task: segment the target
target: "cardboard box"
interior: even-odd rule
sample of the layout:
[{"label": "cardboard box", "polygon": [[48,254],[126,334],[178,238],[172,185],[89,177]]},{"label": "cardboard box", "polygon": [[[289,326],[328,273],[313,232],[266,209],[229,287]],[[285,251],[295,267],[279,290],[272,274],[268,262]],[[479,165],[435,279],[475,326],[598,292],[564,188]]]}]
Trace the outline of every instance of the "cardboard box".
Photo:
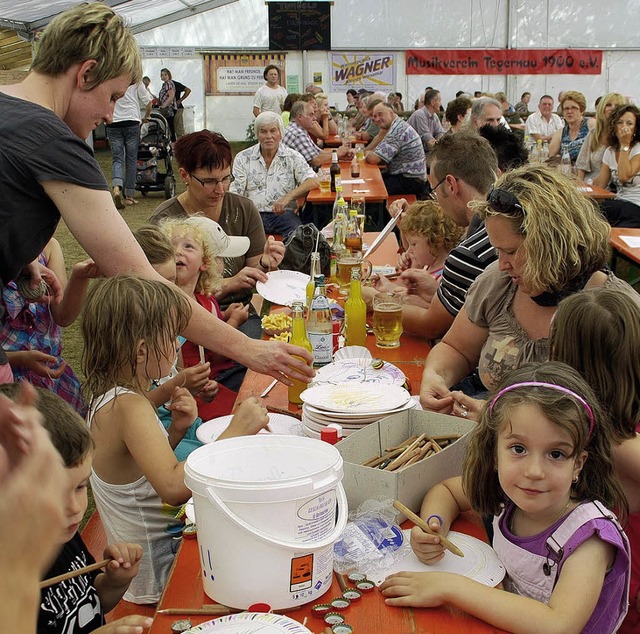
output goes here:
[{"label": "cardboard box", "polygon": [[[418,514],[424,497],[430,488],[444,479],[460,475],[468,441],[468,433],[477,423],[460,418],[418,410],[408,410],[384,418],[351,434],[336,445],[344,460],[344,476],[343,481],[350,511],[355,510],[364,500],[380,498],[396,499]],[[399,445],[408,438],[423,433],[432,436],[463,434],[461,438],[438,453],[397,471],[388,471],[362,466],[363,463],[376,455],[380,456],[386,448]],[[398,522],[404,521],[405,517],[399,514],[395,517]]]}]

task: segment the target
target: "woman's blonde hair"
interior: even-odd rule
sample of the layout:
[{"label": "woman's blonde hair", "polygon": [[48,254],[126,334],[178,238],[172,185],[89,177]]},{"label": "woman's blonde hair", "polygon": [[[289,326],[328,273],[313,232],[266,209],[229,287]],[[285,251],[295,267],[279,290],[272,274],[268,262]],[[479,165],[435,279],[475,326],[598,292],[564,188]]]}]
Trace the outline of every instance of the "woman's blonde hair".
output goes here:
[{"label": "woman's blonde hair", "polygon": [[141,390],[148,386],[138,386],[135,379],[137,347],[142,340],[159,358],[166,345],[185,329],[191,316],[191,308],[185,295],[174,285],[158,281],[124,275],[99,281],[90,289],[85,303],[81,328],[84,342],[81,365],[85,377],[85,386],[93,399],[97,398],[113,387],[120,386]]},{"label": "woman's blonde hair", "polygon": [[[620,517],[625,518],[629,509],[613,464],[610,422],[590,387],[576,370],[562,363],[549,361],[538,365],[527,364],[509,373],[496,390],[497,398],[487,401],[477,425],[471,433],[463,468],[463,487],[473,509],[480,514],[497,515],[507,499],[499,480],[497,453],[499,435],[509,423],[514,408],[524,405],[535,405],[544,417],[568,434],[572,443],[571,459],[586,450],[588,455],[577,481],[572,487],[572,496],[579,500],[598,500],[609,508],[616,508]],[[528,382],[547,383],[559,388],[523,385],[499,395],[506,387]],[[562,390],[566,388],[584,400],[588,405],[589,409],[579,400]],[[595,424],[591,426],[590,410]]]},{"label": "woman's blonde hair", "polygon": [[38,42],[36,55],[31,67],[33,71],[53,77],[64,74],[74,64],[81,64],[89,60],[95,60],[95,66],[91,71],[86,84],[88,90],[92,89],[108,80],[123,76],[130,76],[132,84],[140,82],[142,75],[142,68],[137,41],[121,16],[117,15],[109,6],[101,2],[79,4],[56,16],[44,30]]},{"label": "woman's blonde hair", "polygon": [[505,213],[497,212],[487,200],[470,202],[469,206],[484,219],[491,217],[504,217],[512,222],[514,232],[523,235],[526,260],[522,279],[532,288],[542,291],[560,292],[572,289],[579,280],[588,280],[592,274],[604,267],[608,260],[610,227],[603,217],[596,204],[579,191],[575,184],[556,169],[543,165],[527,165],[507,172],[495,183],[495,189],[507,191],[516,197],[524,212],[519,209],[513,209]]},{"label": "woman's blonde hair", "polygon": [[[160,225],[161,230],[171,241],[175,238],[183,238],[190,234],[201,245],[203,252],[203,263],[207,268],[203,271],[201,271],[195,287],[195,292],[210,296],[216,291],[222,278],[221,274],[216,265],[217,260],[217,256],[211,235],[202,229],[200,225],[196,222],[192,222],[190,217],[185,218],[180,218],[164,220]],[[194,215],[195,219],[199,215]]]},{"label": "woman's blonde hair", "polygon": [[[619,443],[626,439],[635,437],[640,414],[640,297],[636,293],[609,288],[583,290],[561,301],[551,325],[549,341],[550,358],[567,364],[576,369],[595,391],[600,401],[611,417],[614,440]],[[612,359],[615,359],[615,371],[612,371]]]},{"label": "woman's blonde hair", "polygon": [[464,232],[464,228],[460,227],[444,214],[436,201],[422,201],[411,204],[401,216],[401,226],[403,234],[411,234],[419,236],[425,239],[430,253],[436,256],[442,247],[449,251],[457,245]]},{"label": "woman's blonde hair", "polygon": [[617,106],[625,105],[627,101],[626,97],[619,93],[608,93],[601,98],[596,108],[595,127],[591,136],[589,148],[591,152],[595,152],[600,145],[600,139],[602,135],[607,136],[609,120],[605,114],[606,106],[610,104]]}]

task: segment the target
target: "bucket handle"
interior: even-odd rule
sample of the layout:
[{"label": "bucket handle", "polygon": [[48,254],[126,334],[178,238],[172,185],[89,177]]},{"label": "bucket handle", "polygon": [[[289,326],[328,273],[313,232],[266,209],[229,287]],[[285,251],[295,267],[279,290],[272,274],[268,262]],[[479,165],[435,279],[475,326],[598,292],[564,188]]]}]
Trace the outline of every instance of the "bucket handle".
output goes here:
[{"label": "bucket handle", "polygon": [[252,526],[233,512],[218,495],[214,489],[210,487],[206,487],[207,494],[211,501],[218,506],[228,519],[234,522],[251,535],[261,540],[270,544],[275,544],[288,549],[300,551],[305,549],[305,546],[317,549],[328,547],[338,540],[343,531],[347,523],[348,507],[346,495],[342,483],[338,483],[337,489],[338,515],[335,528],[330,535],[326,537],[320,542],[291,542],[286,540],[282,540],[269,535],[257,528]]}]

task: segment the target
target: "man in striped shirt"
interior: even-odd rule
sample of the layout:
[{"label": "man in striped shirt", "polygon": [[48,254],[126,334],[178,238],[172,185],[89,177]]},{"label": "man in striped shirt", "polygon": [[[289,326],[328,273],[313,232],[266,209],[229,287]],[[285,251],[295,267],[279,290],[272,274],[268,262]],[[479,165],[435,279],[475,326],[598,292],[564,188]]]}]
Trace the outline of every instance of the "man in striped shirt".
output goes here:
[{"label": "man in striped shirt", "polygon": [[471,201],[484,199],[499,173],[496,154],[487,140],[472,132],[461,132],[442,137],[431,153],[429,180],[432,191],[445,214],[451,218],[460,226],[468,228],[466,236],[451,252],[445,262],[443,274],[439,283],[424,271],[409,269],[402,274],[402,280],[413,285],[417,293],[426,296],[433,295],[429,308],[426,312],[422,331],[427,339],[438,339],[447,332],[464,303],[471,283],[498,257],[490,242],[483,223],[474,217],[474,212],[468,205]]}]

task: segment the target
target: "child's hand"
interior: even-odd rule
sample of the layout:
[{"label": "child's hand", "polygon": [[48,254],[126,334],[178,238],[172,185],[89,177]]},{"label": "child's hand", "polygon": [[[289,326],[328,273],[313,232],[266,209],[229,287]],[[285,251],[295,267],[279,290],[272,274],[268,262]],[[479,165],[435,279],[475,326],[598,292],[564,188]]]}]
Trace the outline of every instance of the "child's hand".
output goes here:
[{"label": "child's hand", "polygon": [[212,402],[219,391],[219,386],[217,382],[212,380],[208,380],[206,384],[200,391],[197,396],[204,402]]},{"label": "child's hand", "polygon": [[259,405],[258,400],[254,397],[250,397],[239,405],[227,429],[220,435],[219,439],[241,436],[254,435],[267,426],[269,422],[268,414],[266,408]]},{"label": "child's hand", "polygon": [[143,554],[141,545],[130,543],[116,543],[107,546],[104,551],[104,558],[113,558],[105,568],[105,573],[110,584],[114,587],[127,587],[133,578],[138,574],[139,568],[139,564]]},{"label": "child's hand", "polygon": [[197,406],[194,398],[189,391],[189,390],[183,387],[176,387],[173,392],[171,398],[171,403],[166,407],[172,414],[172,424],[176,431],[186,431],[191,424],[193,423],[197,416]]},{"label": "child's hand", "polygon": [[440,595],[439,590],[446,582],[446,577],[451,577],[445,573],[429,572],[418,573],[410,572],[400,572],[386,578],[380,586],[381,593],[386,597],[385,601],[386,605],[399,606],[430,607],[440,606],[444,602]]},{"label": "child's hand", "polygon": [[130,615],[109,623],[108,624],[97,629],[93,630],[93,634],[142,634],[143,631],[151,627],[153,620],[153,618],[136,615]]},{"label": "child's hand", "polygon": [[103,276],[100,270],[93,259],[87,259],[73,265],[71,274],[81,279],[94,279]]},{"label": "child's hand", "polygon": [[[438,537],[424,532],[419,526],[414,526],[411,531],[410,536],[410,544],[415,554],[420,561],[428,565],[432,565],[441,560],[444,556],[445,550]],[[429,527],[436,532],[440,532],[441,526],[439,519],[436,517],[431,517],[429,521]]]},{"label": "child's hand", "polygon": [[194,395],[198,395],[201,390],[206,386],[209,381],[210,367],[210,363],[206,361],[206,363],[193,366],[180,371],[176,378],[176,384],[186,388]]},{"label": "child's hand", "polygon": [[249,303],[246,306],[241,303],[233,303],[224,311],[223,316],[224,320],[230,325],[236,328],[246,322],[249,316]]},{"label": "child's hand", "polygon": [[40,376],[55,379],[59,378],[65,371],[67,364],[65,361],[60,362],[58,358],[38,350],[24,350],[7,354],[12,367],[21,367],[29,370]]}]

